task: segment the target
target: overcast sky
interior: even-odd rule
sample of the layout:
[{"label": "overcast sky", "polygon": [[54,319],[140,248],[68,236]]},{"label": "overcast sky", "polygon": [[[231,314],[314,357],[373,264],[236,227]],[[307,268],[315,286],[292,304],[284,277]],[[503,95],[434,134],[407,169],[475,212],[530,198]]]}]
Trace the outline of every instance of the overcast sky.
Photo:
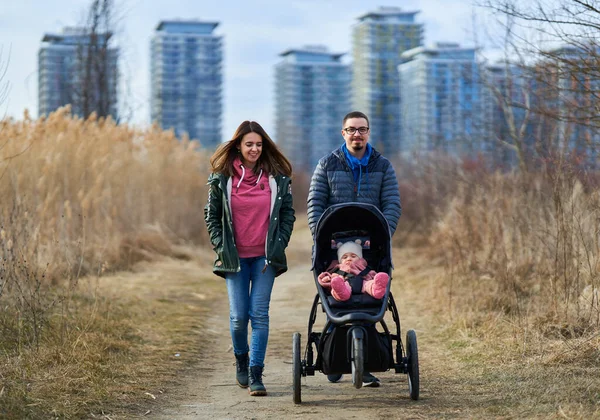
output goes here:
[{"label": "overcast sky", "polygon": [[[115,0],[123,17],[119,24],[117,40],[122,52],[121,74],[128,93],[121,92],[122,97],[133,112],[130,122],[141,127],[149,125],[149,45],[152,34],[160,20],[175,19],[195,19],[221,22],[215,32],[224,36],[224,100],[223,139],[229,138],[239,123],[248,118],[261,123],[269,133],[275,134],[274,119],[274,66],[280,59],[279,54],[285,50],[311,44],[325,45],[333,52],[350,52],[351,29],[357,16],[381,6],[395,6],[407,11],[420,11],[416,19],[425,25],[425,44],[440,41],[458,42],[465,46],[475,45],[473,20],[481,21],[483,11],[473,8],[471,0],[390,0],[379,3],[361,0]],[[61,31],[64,26],[73,26],[82,22],[83,13],[90,0],[0,0],[0,39],[1,59],[8,67],[3,80],[11,85],[8,98],[0,107],[1,114],[21,119],[25,108],[29,109],[32,116],[37,117],[37,53],[44,33]]]}]

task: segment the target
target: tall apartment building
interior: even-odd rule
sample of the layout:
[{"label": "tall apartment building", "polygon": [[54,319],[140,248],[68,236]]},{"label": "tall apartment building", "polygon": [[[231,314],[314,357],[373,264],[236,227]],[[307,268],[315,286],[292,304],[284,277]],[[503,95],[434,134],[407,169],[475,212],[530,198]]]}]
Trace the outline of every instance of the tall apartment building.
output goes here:
[{"label": "tall apartment building", "polygon": [[[549,157],[570,153],[574,155],[572,162],[578,162],[587,169],[597,167],[598,153],[596,145],[600,143],[600,125],[597,118],[598,96],[600,81],[594,69],[600,50],[594,45],[579,44],[578,46],[564,45],[544,50],[540,59],[532,63],[521,63],[501,62],[486,66],[483,73],[483,93],[486,106],[486,120],[490,127],[488,131],[497,146],[493,152],[497,160],[508,166],[515,166],[522,160],[532,164],[535,157]],[[504,143],[515,147],[501,147]]]},{"label": "tall apartment building", "polygon": [[215,148],[221,143],[222,113],[222,80],[223,38],[213,33],[219,22],[202,22],[195,20],[169,20],[159,22],[151,41],[151,119],[165,129],[173,128],[177,136],[187,133],[190,138],[198,139],[205,148]]},{"label": "tall apartment building", "polygon": [[76,27],[64,27],[61,33],[47,33],[43,35],[41,47],[38,52],[38,116],[47,115],[63,105],[71,104],[71,113],[80,116],[94,111],[117,118],[118,48],[110,46],[111,33],[96,34],[95,40],[97,48],[95,57],[91,68],[86,68],[87,57],[94,48],[90,48],[91,42],[90,34],[84,28]]},{"label": "tall apartment building", "polygon": [[295,171],[311,172],[320,158],[342,144],[343,140],[341,135],[342,119],[349,110],[350,68],[340,60],[343,54],[331,53],[323,46],[308,46],[298,49],[290,49],[281,53],[282,60],[276,66],[276,94],[276,137],[278,144],[292,163]]},{"label": "tall apartment building", "polygon": [[445,152],[454,155],[469,155],[480,151],[482,137],[485,132],[481,94],[480,74],[474,48],[462,48],[456,43],[438,43],[431,47],[419,47],[402,53],[403,64],[398,65],[400,83],[403,153],[437,151]]},{"label": "tall apartment building", "polygon": [[401,53],[422,45],[423,41],[423,25],[414,21],[417,11],[407,12],[395,7],[380,7],[380,8],[360,16],[352,31],[352,55],[353,59],[352,90],[352,108],[367,114],[370,120],[371,130],[370,140],[377,149],[390,157],[401,150],[400,123],[401,107],[397,67],[401,62]]}]

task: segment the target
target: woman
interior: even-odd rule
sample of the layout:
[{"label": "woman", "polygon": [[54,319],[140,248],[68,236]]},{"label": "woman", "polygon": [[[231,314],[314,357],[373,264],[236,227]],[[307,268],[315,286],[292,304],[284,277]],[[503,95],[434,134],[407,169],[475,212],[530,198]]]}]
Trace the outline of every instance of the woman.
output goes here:
[{"label": "woman", "polygon": [[[262,378],[269,331],[269,305],[274,278],[288,270],[285,251],[291,235],[295,218],[292,205],[291,182],[292,167],[262,127],[255,121],[243,121],[237,129],[232,139],[221,145],[210,159],[212,170],[208,180],[209,196],[204,212],[210,239],[217,256],[213,268],[214,273],[225,278],[228,292],[230,311],[230,329],[236,361],[236,381],[242,388],[249,387],[250,395],[259,396],[267,394]],[[250,347],[248,341],[248,322],[252,327]]]}]

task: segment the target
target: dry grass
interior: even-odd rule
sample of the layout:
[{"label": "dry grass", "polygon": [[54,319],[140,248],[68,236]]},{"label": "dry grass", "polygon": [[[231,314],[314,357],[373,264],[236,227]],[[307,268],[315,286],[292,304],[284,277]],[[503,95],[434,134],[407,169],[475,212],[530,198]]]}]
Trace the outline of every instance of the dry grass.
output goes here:
[{"label": "dry grass", "polygon": [[[600,413],[597,402],[600,395],[599,337],[584,337],[568,339],[561,336],[550,337],[538,327],[529,327],[525,336],[523,326],[512,317],[500,311],[493,311],[459,305],[448,291],[447,273],[438,260],[433,260],[425,249],[395,248],[396,267],[392,287],[399,307],[403,329],[414,328],[418,333],[422,399],[415,411],[420,418],[523,419],[569,418],[574,419],[597,418]],[[457,285],[454,294],[467,292]]]},{"label": "dry grass", "polygon": [[548,321],[572,325],[575,329],[600,327],[600,315],[598,301],[600,251],[600,212],[600,195],[595,191],[587,193],[577,179],[558,179],[550,183],[542,177],[492,174],[481,182],[459,192],[452,202],[432,238],[446,254],[452,270],[463,278],[473,290],[475,295],[469,304],[513,314],[521,320],[533,315],[541,325]]},{"label": "dry grass", "polygon": [[[439,285],[438,305],[456,325],[463,325],[466,332],[502,350],[503,356],[520,360],[534,360],[538,363],[560,365],[567,357],[571,365],[583,367],[594,365],[600,358],[598,343],[600,324],[599,288],[600,248],[600,196],[589,180],[565,166],[555,171],[535,174],[468,172],[457,166],[454,176],[445,180],[456,185],[445,187],[455,193],[437,209],[438,219],[422,251],[442,260],[447,273]],[[499,329],[497,324],[507,324],[510,329]],[[503,340],[507,333],[512,340],[508,343]]]},{"label": "dry grass", "polygon": [[[103,412],[143,415],[177,372],[197,361],[199,333],[205,334],[210,298],[221,285],[209,272],[210,254],[201,256],[184,245],[207,243],[202,207],[205,202],[208,158],[193,142],[176,140],[172,133],[155,129],[139,131],[105,121],[71,119],[64,108],[45,119],[0,123],[0,339],[1,358],[0,415],[16,418],[102,416]],[[581,418],[594,413],[589,404],[599,394],[600,387],[591,375],[600,361],[599,340],[600,194],[578,175],[563,169],[528,175],[488,173],[476,166],[444,160],[443,165],[413,166],[411,179],[399,173],[405,211],[394,244],[419,245],[428,266],[442,260],[447,272],[436,279],[421,311],[437,310],[440,323],[439,343],[429,343],[447,351],[465,367],[443,383],[465,387],[482,417],[531,417],[551,415]],[[308,177],[297,175],[294,182],[295,205],[299,210],[305,205]],[[290,265],[311,260],[309,246],[289,255]],[[488,391],[478,401],[477,386],[496,387],[500,399],[490,402]],[[308,236],[291,238],[311,243],[309,229],[299,229],[307,220],[299,218],[297,230]],[[189,278],[202,282],[203,295],[194,294],[198,285]],[[109,276],[121,269],[131,269],[134,273]],[[560,396],[569,394],[572,402],[565,403]],[[534,412],[529,408],[537,404],[543,409]]]},{"label": "dry grass", "polygon": [[[106,294],[79,284],[94,279],[101,285],[107,273],[134,266],[137,262],[167,256],[184,260],[192,258],[189,251],[181,252],[181,244],[206,242],[206,234],[202,211],[205,200],[208,158],[195,142],[177,140],[172,133],[153,127],[144,132],[106,120],[70,118],[66,107],[50,115],[47,119],[0,122],[0,300],[0,348],[2,352],[0,412],[10,417],[49,415],[76,417],[87,415],[107,401],[129,401],[127,394],[141,387],[150,388],[173,370],[164,353],[180,345],[196,321],[196,310],[181,304],[186,299],[144,302],[130,302],[118,296],[107,298]],[[180,327],[172,325],[182,320]]]},{"label": "dry grass", "polygon": [[5,204],[0,211],[4,252],[6,258],[9,246],[15,254],[31,255],[35,260],[30,262],[42,267],[51,264],[48,275],[61,276],[65,270],[80,274],[98,271],[102,264],[118,268],[129,262],[121,247],[124,242],[135,241],[141,233],[149,229],[171,240],[202,242],[206,237],[201,207],[206,195],[207,155],[199,150],[195,142],[177,140],[171,132],[162,131],[154,127],[146,131],[138,131],[115,123],[109,119],[101,121],[73,119],[67,113],[69,108],[62,108],[44,119],[2,123],[0,131],[0,201]]},{"label": "dry grass", "polygon": [[[600,388],[598,365],[600,361],[600,276],[600,199],[593,173],[578,171],[563,162],[531,174],[489,172],[483,167],[470,167],[458,161],[454,166],[444,160],[437,171],[429,170],[436,165],[435,161],[415,172],[424,175],[400,177],[404,214],[398,232],[416,226],[412,233],[412,245],[419,244],[419,254],[427,256],[427,261],[418,260],[425,265],[437,263],[444,267],[444,275],[415,283],[418,293],[411,297],[420,307],[417,313],[435,318],[426,325],[436,325],[435,330],[427,329],[421,343],[424,348],[424,372],[436,378],[424,391],[434,396],[440,408],[432,407],[431,416],[446,417],[454,406],[458,417],[481,418],[596,418],[600,413],[597,404]],[[395,246],[411,241],[411,235],[396,235]],[[407,200],[407,192],[419,191]]]},{"label": "dry grass", "polygon": [[[9,418],[39,418],[53,416],[64,418],[102,417],[106,414],[114,418],[145,414],[163,393],[168,393],[180,374],[198,361],[210,336],[209,327],[206,322],[215,303],[217,294],[222,294],[222,281],[211,275],[209,263],[189,252],[190,262],[165,258],[151,263],[141,263],[134,266],[134,272],[124,272],[101,278],[88,277],[81,279],[77,292],[71,296],[68,313],[57,312],[50,321],[39,348],[24,348],[17,354],[2,354],[2,387],[0,415]],[[200,283],[202,293],[198,293]]]}]

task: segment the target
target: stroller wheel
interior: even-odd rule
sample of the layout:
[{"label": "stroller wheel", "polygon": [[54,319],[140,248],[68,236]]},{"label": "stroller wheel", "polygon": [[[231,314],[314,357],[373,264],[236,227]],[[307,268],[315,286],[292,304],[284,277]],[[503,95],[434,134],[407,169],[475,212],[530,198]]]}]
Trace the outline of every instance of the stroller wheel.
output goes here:
[{"label": "stroller wheel", "polygon": [[410,398],[417,401],[419,398],[419,386],[420,388],[419,372],[418,351],[416,334],[414,330],[409,330],[406,337],[408,378]]},{"label": "stroller wheel", "polygon": [[351,351],[352,357],[352,362],[351,366],[352,370],[352,378],[353,384],[356,389],[360,389],[363,383],[364,365],[364,337],[362,328],[352,328],[352,347]]},{"label": "stroller wheel", "polygon": [[293,334],[293,344],[292,353],[293,359],[292,363],[293,385],[293,400],[295,404],[301,404],[301,378],[302,374],[301,351],[301,334],[297,332]]}]

